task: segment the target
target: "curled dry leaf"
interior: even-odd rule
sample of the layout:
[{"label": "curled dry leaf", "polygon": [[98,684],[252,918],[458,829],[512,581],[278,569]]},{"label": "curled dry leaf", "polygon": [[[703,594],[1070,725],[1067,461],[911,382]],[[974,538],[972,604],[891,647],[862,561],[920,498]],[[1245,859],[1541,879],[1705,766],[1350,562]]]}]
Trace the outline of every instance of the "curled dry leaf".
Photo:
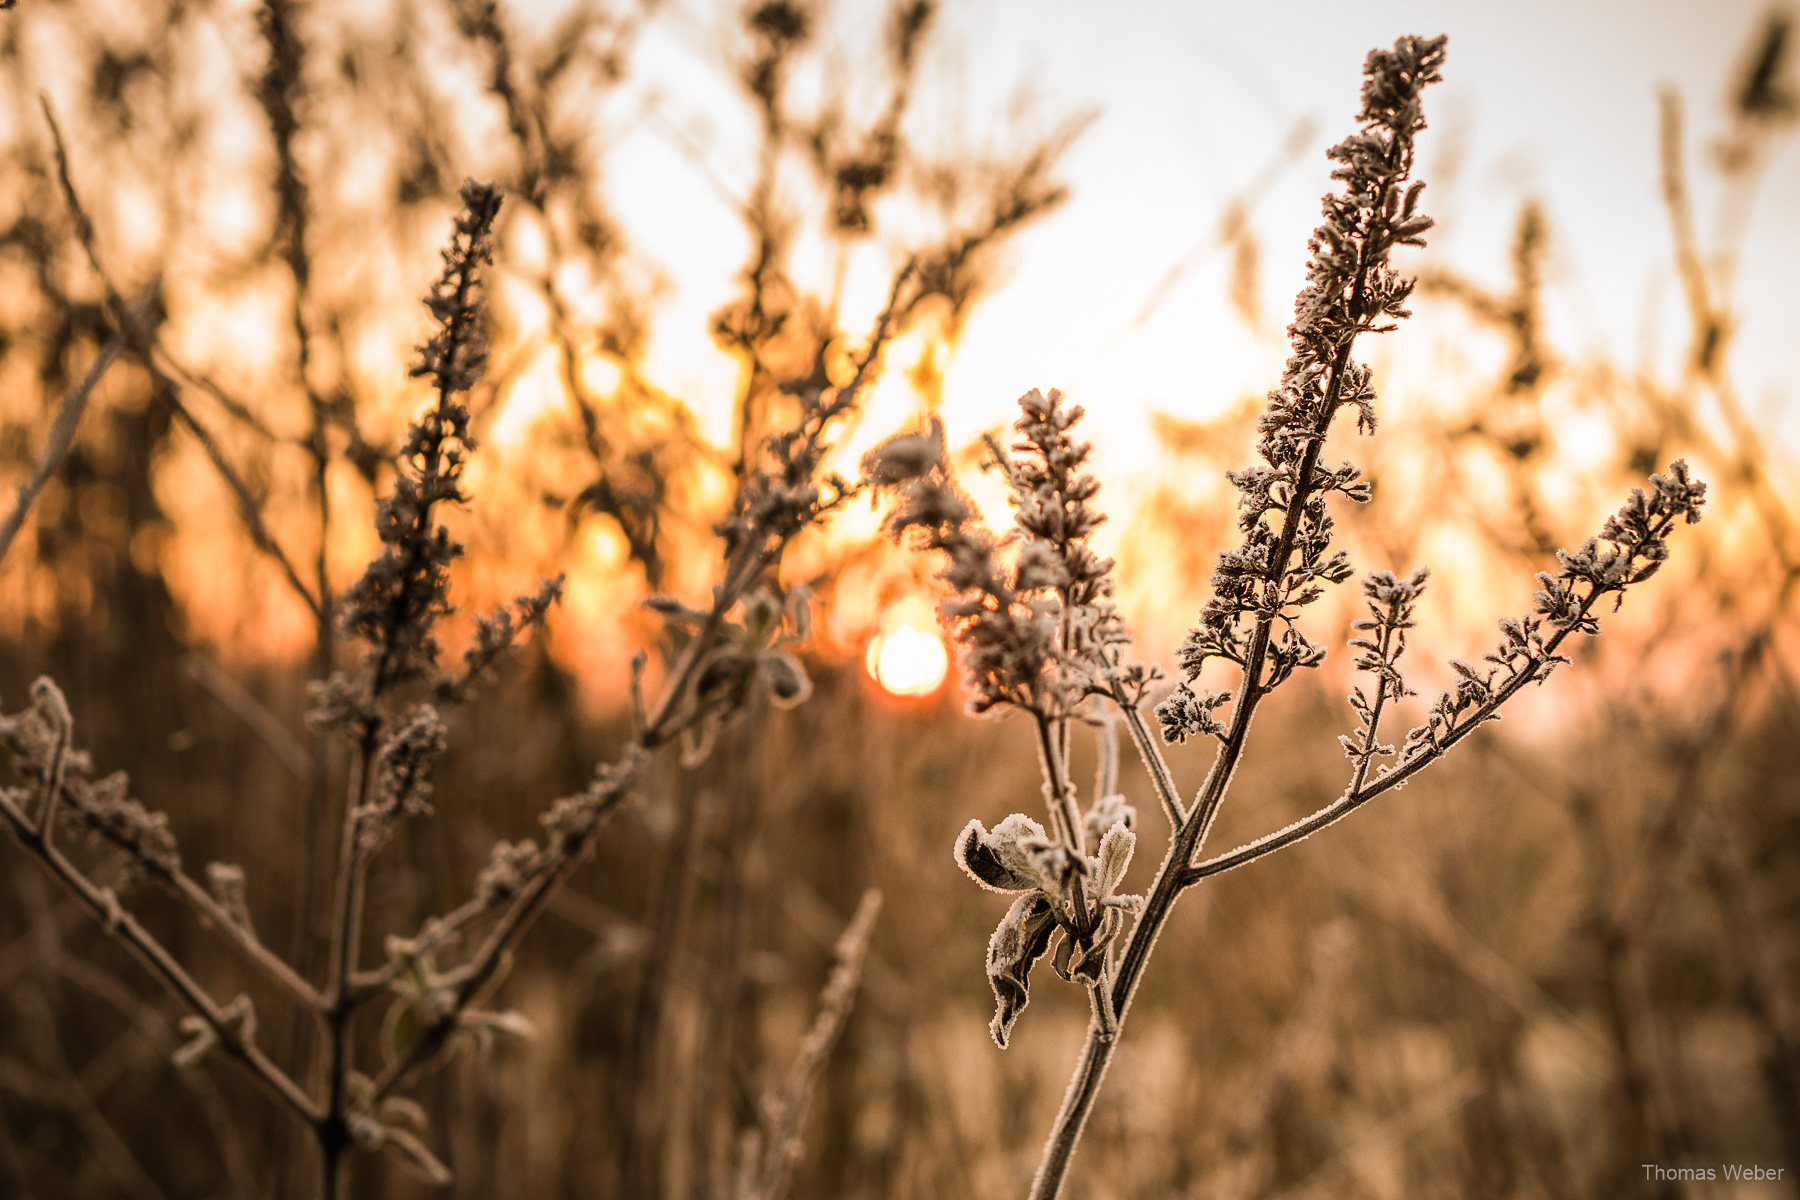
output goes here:
[{"label": "curled dry leaf", "polygon": [[1035,891],[1016,900],[996,928],[989,942],[986,970],[998,1004],[989,1028],[996,1045],[1003,1049],[1007,1046],[1013,1025],[1029,1002],[1029,977],[1033,964],[1046,953],[1058,925],[1050,904],[1042,891]]}]

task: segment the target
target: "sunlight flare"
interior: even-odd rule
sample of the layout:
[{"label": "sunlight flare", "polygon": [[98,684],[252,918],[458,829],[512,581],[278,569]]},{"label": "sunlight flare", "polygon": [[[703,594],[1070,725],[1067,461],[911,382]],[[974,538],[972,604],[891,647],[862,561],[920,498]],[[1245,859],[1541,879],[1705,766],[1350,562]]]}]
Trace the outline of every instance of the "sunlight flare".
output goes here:
[{"label": "sunlight flare", "polygon": [[942,684],[948,669],[948,655],[942,640],[936,633],[906,623],[876,638],[868,646],[865,663],[870,675],[887,691],[895,695],[920,696],[932,693]]}]

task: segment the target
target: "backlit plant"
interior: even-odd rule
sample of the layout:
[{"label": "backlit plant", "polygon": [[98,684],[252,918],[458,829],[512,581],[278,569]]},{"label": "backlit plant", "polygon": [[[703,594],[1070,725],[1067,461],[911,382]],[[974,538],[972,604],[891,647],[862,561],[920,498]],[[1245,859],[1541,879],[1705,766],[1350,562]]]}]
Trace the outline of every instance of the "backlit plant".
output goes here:
[{"label": "backlit plant", "polygon": [[[1198,620],[1177,651],[1178,683],[1155,709],[1165,741],[1209,738],[1218,743],[1212,765],[1192,802],[1183,802],[1143,713],[1159,670],[1127,659],[1109,571],[1087,544],[1103,517],[1090,504],[1100,485],[1081,469],[1090,450],[1070,433],[1083,414],[1054,391],[1023,395],[1011,448],[989,439],[990,464],[1003,472],[1011,491],[1015,529],[1004,540],[989,532],[951,474],[941,425],[886,441],[864,460],[867,478],[896,494],[888,532],[947,558],[941,616],[961,646],[973,712],[1013,708],[1035,724],[1049,825],[1015,812],[990,830],[972,820],[954,840],[954,861],[981,886],[1016,897],[990,939],[985,967],[997,1001],[990,1032],[1004,1049],[1029,998],[1033,964],[1049,954],[1055,973],[1088,989],[1092,1012],[1087,1039],[1031,1188],[1033,1200],[1058,1196],[1151,952],[1179,896],[1195,884],[1294,844],[1407,781],[1492,719],[1507,701],[1566,663],[1569,638],[1599,633],[1601,604],[1652,576],[1667,557],[1672,528],[1699,520],[1705,489],[1679,460],[1649,481],[1578,550],[1558,552],[1558,570],[1540,573],[1532,613],[1499,621],[1503,640],[1477,664],[1453,660],[1457,681],[1398,745],[1383,741],[1383,721],[1410,691],[1400,664],[1430,572],[1372,572],[1361,584],[1367,609],[1350,644],[1368,681],[1349,695],[1356,728],[1340,738],[1352,766],[1342,794],[1312,815],[1221,855],[1203,857],[1205,841],[1244,754],[1254,713],[1272,691],[1327,654],[1300,626],[1301,613],[1354,570],[1333,539],[1332,495],[1367,504],[1373,491],[1356,466],[1321,460],[1333,419],[1348,411],[1364,435],[1378,426],[1371,369],[1351,356],[1358,336],[1396,329],[1415,286],[1388,261],[1395,246],[1420,246],[1433,221],[1418,209],[1424,183],[1410,179],[1425,87],[1439,80],[1447,39],[1407,37],[1367,57],[1358,130],[1329,151],[1341,189],[1326,196],[1289,333],[1292,353],[1259,421],[1258,463],[1228,474],[1238,493],[1239,546],[1220,555]],[[1136,814],[1104,776],[1084,812],[1069,772],[1071,726],[1085,707],[1117,706],[1171,826],[1167,853],[1143,894],[1120,892],[1139,834]],[[1233,676],[1215,691],[1201,681],[1215,659]]]}]

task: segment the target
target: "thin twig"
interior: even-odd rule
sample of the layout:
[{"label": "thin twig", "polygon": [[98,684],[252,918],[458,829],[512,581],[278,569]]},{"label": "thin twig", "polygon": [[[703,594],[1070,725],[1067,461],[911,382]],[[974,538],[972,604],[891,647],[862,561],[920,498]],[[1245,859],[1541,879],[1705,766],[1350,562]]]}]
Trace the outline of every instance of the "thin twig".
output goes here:
[{"label": "thin twig", "polygon": [[814,1085],[853,1006],[870,935],[882,905],[882,894],[869,888],[837,945],[835,967],[821,996],[819,1011],[791,1065],[782,1096],[768,1098],[763,1160],[755,1191],[739,1200],[783,1200],[802,1149],[801,1133]]},{"label": "thin twig", "polygon": [[[634,1119],[626,1131],[620,1173],[626,1195],[641,1192],[644,1178],[655,1178],[654,1164],[661,1150],[662,1082],[658,1067],[670,979],[686,911],[693,866],[700,852],[711,795],[699,787],[692,771],[680,767],[674,792],[678,812],[670,851],[647,920],[644,962],[629,1030],[629,1039],[621,1072],[621,1097]],[[633,682],[636,697],[638,674],[634,659]]]},{"label": "thin twig", "polygon": [[1115,696],[1126,724],[1171,826],[1171,835],[1180,830],[1187,816],[1166,760],[1147,727],[1141,714],[1135,706]]},{"label": "thin twig", "polygon": [[1792,574],[1800,570],[1792,535],[1792,520],[1768,472],[1765,452],[1749,421],[1725,363],[1733,320],[1714,296],[1695,231],[1683,157],[1682,113],[1679,95],[1670,87],[1659,92],[1659,146],[1662,188],[1676,250],[1677,264],[1694,331],[1694,343],[1688,366],[1713,392],[1737,450],[1734,468],[1756,504],[1769,531],[1772,548],[1785,572]]},{"label": "thin twig", "polygon": [[255,934],[221,905],[212,893],[184,872],[177,871],[168,876],[179,896],[195,910],[204,925],[214,930],[241,953],[245,959],[302,1006],[314,1012],[321,1011],[326,1005],[321,993],[257,938]]},{"label": "thin twig", "polygon": [[[322,1011],[325,1003],[320,993],[281,958],[259,941],[254,932],[233,916],[210,891],[177,865],[140,861],[139,865],[172,890],[176,897],[188,905],[203,927],[213,930],[237,950],[247,962],[299,1004],[312,1011]],[[77,802],[65,785],[59,792],[66,801]],[[120,846],[130,853],[132,847]]]},{"label": "thin twig", "polygon": [[339,1191],[342,1157],[352,1141],[348,1121],[348,1077],[353,1064],[352,1021],[357,1007],[352,989],[362,926],[362,908],[367,862],[361,835],[361,816],[372,795],[377,768],[377,728],[372,724],[358,742],[345,792],[335,890],[329,925],[330,937],[325,988],[327,1036],[324,1115],[315,1127],[320,1159],[320,1200],[334,1200]]},{"label": "thin twig", "polygon": [[[566,845],[551,845],[546,866],[520,886],[470,959],[447,975],[446,982],[453,990],[450,1005],[408,1051],[391,1062],[375,1080],[373,1098],[384,1097],[442,1044],[465,1010],[499,972],[513,944],[586,853],[603,818],[627,796],[653,751],[676,739],[703,711],[691,691],[701,666],[714,647],[730,611],[780,559],[787,545],[803,526],[796,526],[737,541],[706,617],[677,658],[656,708],[648,716],[643,730],[575,801],[581,809],[581,832]],[[892,334],[902,289],[913,274],[910,261],[896,274],[886,306],[880,314],[851,379],[805,420],[802,456],[813,464],[822,459],[833,420],[852,408]],[[355,1004],[370,994],[348,970],[344,981],[355,979],[360,986],[345,988],[342,1001]]]},{"label": "thin twig", "polygon": [[275,561],[290,587],[316,616],[322,611],[319,600],[302,581],[297,570],[264,521],[259,503],[248,486],[226,458],[210,432],[180,399],[174,381],[156,371],[160,384],[158,395],[200,444],[235,500],[240,518],[256,546]]},{"label": "thin twig", "polygon": [[190,677],[256,735],[297,781],[303,784],[310,783],[314,772],[312,757],[279,720],[267,708],[226,672],[197,652],[184,657],[183,667]]},{"label": "thin twig", "polygon": [[[276,155],[277,232],[285,234],[284,256],[294,283],[288,313],[296,341],[296,376],[306,400],[311,420],[306,446],[313,461],[313,488],[319,534],[314,566],[315,661],[321,677],[330,673],[333,655],[333,601],[328,565],[332,510],[329,485],[331,409],[312,382],[312,337],[307,312],[311,296],[312,263],[309,242],[309,191],[296,157],[295,144],[301,130],[298,112],[304,100],[303,85],[306,44],[296,26],[300,7],[291,0],[262,0],[257,24],[269,56],[256,93],[268,121]],[[362,441],[347,411],[340,414],[358,444]]]},{"label": "thin twig", "polygon": [[[104,346],[81,381],[65,395],[59,404],[44,446],[31,475],[17,490],[14,508],[0,527],[0,562],[4,559],[30,508],[48,481],[55,475],[70,447],[92,391],[125,347],[125,334],[121,331],[113,336]],[[148,304],[154,301],[154,284],[151,293],[142,303]]]},{"label": "thin twig", "polygon": [[257,547],[276,560],[290,586],[318,619],[324,612],[321,600],[308,591],[285,552],[268,531],[250,488],[226,459],[211,434],[186,405],[180,401],[178,384],[155,364],[157,337],[152,324],[126,303],[100,258],[94,227],[73,184],[65,144],[47,97],[40,96],[41,105],[52,135],[57,160],[59,181],[89,262],[105,287],[109,306],[121,328],[144,359],[158,383],[157,394],[197,439],[238,503],[239,514]]}]

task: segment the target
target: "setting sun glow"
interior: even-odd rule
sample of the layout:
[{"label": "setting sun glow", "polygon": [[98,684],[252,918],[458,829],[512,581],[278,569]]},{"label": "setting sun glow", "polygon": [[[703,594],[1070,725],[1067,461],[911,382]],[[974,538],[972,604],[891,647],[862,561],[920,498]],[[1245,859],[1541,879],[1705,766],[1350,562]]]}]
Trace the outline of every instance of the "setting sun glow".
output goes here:
[{"label": "setting sun glow", "polygon": [[910,625],[902,625],[870,642],[865,661],[869,672],[890,694],[915,696],[929,694],[940,686],[948,670],[948,654],[938,634]]}]

